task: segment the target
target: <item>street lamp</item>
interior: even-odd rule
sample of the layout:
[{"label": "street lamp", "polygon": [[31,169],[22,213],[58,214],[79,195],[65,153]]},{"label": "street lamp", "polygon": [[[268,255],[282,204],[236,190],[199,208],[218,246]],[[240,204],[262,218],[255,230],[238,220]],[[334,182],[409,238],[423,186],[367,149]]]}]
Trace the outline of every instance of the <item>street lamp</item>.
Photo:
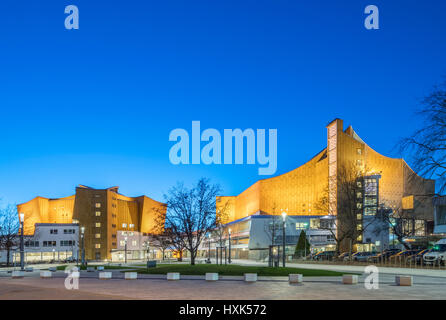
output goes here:
[{"label": "street lamp", "polygon": [[127,238],[128,240],[127,235],[124,239],[125,243],[125,265],[127,262]]},{"label": "street lamp", "polygon": [[286,221],[287,213],[288,209],[287,208],[286,211],[284,211],[282,209],[283,228],[282,226],[283,236],[282,234],[283,242],[283,255],[282,257],[283,267],[285,267],[285,254],[286,236],[285,229],[286,225]]},{"label": "street lamp", "polygon": [[85,264],[85,252],[84,239],[85,227],[82,226],[81,229],[81,240],[82,244],[80,245],[82,245],[81,260],[81,265],[84,266]]},{"label": "street lamp", "polygon": [[211,238],[210,240],[211,234],[209,233],[207,234],[208,240],[208,256],[207,263],[209,263],[210,265],[211,261],[211,242],[210,244]]},{"label": "street lamp", "polygon": [[24,213],[20,213],[19,215],[20,219],[21,230],[20,241],[20,256],[21,270],[24,271]]},{"label": "street lamp", "polygon": [[228,263],[229,263],[233,262],[231,260],[231,230],[229,227],[228,231],[229,239],[229,254]]}]

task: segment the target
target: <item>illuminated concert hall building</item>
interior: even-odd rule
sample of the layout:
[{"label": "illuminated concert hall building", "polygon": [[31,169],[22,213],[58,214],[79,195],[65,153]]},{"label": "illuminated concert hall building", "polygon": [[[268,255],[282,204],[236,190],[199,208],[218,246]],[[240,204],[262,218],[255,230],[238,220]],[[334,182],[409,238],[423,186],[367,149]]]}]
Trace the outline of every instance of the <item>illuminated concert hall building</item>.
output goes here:
[{"label": "illuminated concert hall building", "polygon": [[141,243],[136,243],[135,234],[146,235],[152,233],[157,229],[156,220],[160,213],[166,213],[166,204],[154,200],[146,196],[128,197],[118,193],[118,186],[105,189],[96,189],[80,185],[76,189],[75,195],[63,198],[50,199],[39,196],[25,203],[17,205],[18,213],[24,213],[24,234],[30,236],[34,234],[36,224],[79,224],[79,230],[84,229],[84,236],[85,258],[91,260],[112,260],[112,252],[124,247],[121,242],[131,239],[128,247],[136,246],[141,247]]},{"label": "illuminated concert hall building", "polygon": [[[327,146],[306,163],[291,171],[275,177],[259,180],[237,196],[217,196],[217,212],[225,224],[232,225],[232,230],[238,230],[235,226],[238,221],[246,222],[249,217],[280,215],[282,210],[287,210],[288,216],[294,219],[308,217],[308,222],[316,217],[337,217],[337,233],[343,224],[353,222],[344,220],[338,212],[343,204],[340,190],[341,174],[347,167],[356,172],[358,186],[363,187],[356,195],[357,214],[355,223],[358,230],[382,208],[394,210],[403,209],[413,217],[413,223],[422,223],[433,220],[433,208],[431,195],[435,193],[435,181],[423,178],[414,173],[403,159],[390,158],[380,154],[367,145],[350,126],[344,130],[342,119],[335,119],[327,125]],[[388,243],[388,239],[374,237],[370,231],[359,232],[352,241],[360,248],[375,249],[374,245],[383,241]],[[243,234],[232,233],[233,246],[243,243],[248,250],[255,247],[253,235],[245,232],[250,229],[245,226]],[[320,206],[325,195],[327,202],[326,208]],[[340,250],[348,250],[346,242]]]}]

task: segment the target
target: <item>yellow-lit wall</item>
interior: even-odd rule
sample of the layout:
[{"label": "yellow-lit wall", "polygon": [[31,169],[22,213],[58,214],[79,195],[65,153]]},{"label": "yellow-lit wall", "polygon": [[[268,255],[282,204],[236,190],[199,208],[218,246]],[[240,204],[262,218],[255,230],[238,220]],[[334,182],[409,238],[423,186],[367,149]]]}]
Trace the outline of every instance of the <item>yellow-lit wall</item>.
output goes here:
[{"label": "yellow-lit wall", "polygon": [[37,197],[27,202],[17,206],[18,213],[24,213],[24,235],[33,235],[34,233],[36,223],[72,223],[75,195],[69,197],[56,199],[50,199],[41,197]]},{"label": "yellow-lit wall", "polygon": [[[357,170],[366,175],[371,174],[380,174],[379,191],[380,202],[384,202],[388,206],[402,206],[402,197],[414,194],[425,194],[434,193],[435,185],[434,181],[421,178],[412,171],[403,159],[389,158],[378,153],[368,146],[356,133],[350,125],[344,132],[342,119],[336,119],[327,126],[328,130],[333,125],[335,135],[331,141],[327,140],[328,147],[323,150],[304,165],[282,175],[258,181],[240,194],[232,197],[225,196],[217,197],[217,210],[223,207],[225,203],[230,202],[227,223],[254,214],[272,214],[279,215],[282,209],[288,209],[288,215],[325,215],[329,213],[319,210],[314,206],[326,193],[328,189],[329,171],[328,162],[330,156],[336,163],[336,167],[355,165]],[[425,211],[430,212],[429,203],[423,207]],[[326,153],[328,148],[331,154]]]},{"label": "yellow-lit wall", "polygon": [[[38,197],[17,206],[18,212],[25,214],[24,225],[24,231],[26,235],[34,235],[35,223],[73,223],[73,219],[77,220],[85,229],[86,259],[95,259],[97,252],[101,253],[101,259],[111,259],[110,250],[117,248],[117,231],[136,231],[146,233],[154,233],[156,224],[160,221],[159,216],[166,213],[166,205],[146,196],[134,197],[128,197],[118,193],[118,187],[103,189],[95,189],[79,185],[76,189],[76,194],[69,197],[57,199],[50,199]],[[100,203],[101,207],[97,208],[95,203]],[[98,217],[95,212],[101,212]],[[100,226],[95,225],[100,222]],[[123,227],[124,223],[128,227]],[[100,235],[99,239],[95,235]],[[101,248],[96,248],[97,244]]]}]

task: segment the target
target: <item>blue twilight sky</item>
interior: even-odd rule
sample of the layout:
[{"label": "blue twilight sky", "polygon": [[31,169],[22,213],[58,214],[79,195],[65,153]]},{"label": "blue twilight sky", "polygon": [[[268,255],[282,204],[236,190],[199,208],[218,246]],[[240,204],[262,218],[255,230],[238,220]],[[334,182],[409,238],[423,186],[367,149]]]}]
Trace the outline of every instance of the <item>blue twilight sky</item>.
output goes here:
[{"label": "blue twilight sky", "polygon": [[[386,156],[398,156],[395,143],[413,130],[417,120],[413,115],[419,101],[446,73],[446,0],[365,1],[230,0],[106,1],[79,0],[61,1],[28,1],[2,0],[0,7],[0,196],[3,204],[25,202],[36,196],[59,197],[71,195],[78,183],[100,188],[118,185],[122,193],[131,196],[145,194],[157,200],[178,180],[190,183],[204,175],[221,184],[225,194],[236,195],[259,179],[256,165],[203,165],[175,166],[169,163],[169,132],[177,127],[190,130],[192,120],[200,120],[202,129],[249,128],[278,128],[278,175],[304,163],[326,145],[326,124],[336,117],[344,119],[345,126],[351,124],[370,146]],[[380,30],[364,29],[364,8],[369,4],[378,5],[380,12]],[[70,4],[78,5],[80,13],[80,30],[66,30],[64,7]]]}]

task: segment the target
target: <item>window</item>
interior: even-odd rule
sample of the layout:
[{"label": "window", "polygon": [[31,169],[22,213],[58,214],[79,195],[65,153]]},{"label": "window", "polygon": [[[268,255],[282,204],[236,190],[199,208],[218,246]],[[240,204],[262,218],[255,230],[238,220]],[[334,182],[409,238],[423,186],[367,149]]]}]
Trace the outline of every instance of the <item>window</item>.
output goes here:
[{"label": "window", "polygon": [[75,229],[64,229],[64,234],[75,234]]},{"label": "window", "polygon": [[95,226],[99,228],[100,226],[101,228],[101,224],[102,223],[99,222],[95,223]]},{"label": "window", "polygon": [[130,228],[134,228],[134,224],[130,224],[129,227]]},{"label": "window", "polygon": [[56,229],[51,229],[50,232],[50,234],[58,234],[58,230]]},{"label": "window", "polygon": [[362,214],[357,214],[357,219],[360,220],[362,219]]},{"label": "window", "polygon": [[120,240],[120,246],[125,246],[125,241],[124,240]]},{"label": "window", "polygon": [[122,226],[122,228],[127,228],[127,224],[125,223],[123,223]]},{"label": "window", "polygon": [[95,198],[99,198],[101,196],[99,194],[95,194],[94,196]]},{"label": "window", "polygon": [[358,201],[357,205],[357,209],[362,209],[362,203],[359,203]]},{"label": "window", "polygon": [[112,234],[112,238],[116,238],[116,234]]},{"label": "window", "polygon": [[361,155],[362,153],[362,149],[359,148],[356,150],[358,155]]},{"label": "window", "polygon": [[95,236],[96,240],[97,239],[101,238],[101,234],[100,233],[96,233]]},{"label": "window", "polygon": [[308,223],[306,222],[297,222],[296,225],[296,230],[306,229],[308,225]]},{"label": "window", "polygon": [[356,165],[358,166],[362,166],[362,160],[358,159],[356,161]]},{"label": "window", "polygon": [[102,248],[101,247],[101,245],[99,244],[95,244],[95,248],[98,249]]},{"label": "window", "polygon": [[101,216],[101,212],[100,211],[96,211],[95,214],[96,217],[100,217]]},{"label": "window", "polygon": [[25,244],[26,247],[38,247],[39,245],[39,241],[26,241]]},{"label": "window", "polygon": [[101,208],[101,203],[95,203],[95,207],[97,208]]},{"label": "window", "polygon": [[357,224],[357,230],[362,230],[362,224]]},{"label": "window", "polygon": [[43,241],[43,246],[46,247],[51,247],[56,246],[56,241]]},{"label": "window", "polygon": [[361,192],[357,192],[357,198],[362,198],[362,193]]},{"label": "window", "polygon": [[75,241],[71,240],[61,240],[60,242],[60,246],[73,246],[75,245]]},{"label": "window", "polygon": [[116,224],[112,224],[112,228],[116,228]]},{"label": "window", "polygon": [[137,246],[137,241],[135,240],[132,241],[132,246]]}]

